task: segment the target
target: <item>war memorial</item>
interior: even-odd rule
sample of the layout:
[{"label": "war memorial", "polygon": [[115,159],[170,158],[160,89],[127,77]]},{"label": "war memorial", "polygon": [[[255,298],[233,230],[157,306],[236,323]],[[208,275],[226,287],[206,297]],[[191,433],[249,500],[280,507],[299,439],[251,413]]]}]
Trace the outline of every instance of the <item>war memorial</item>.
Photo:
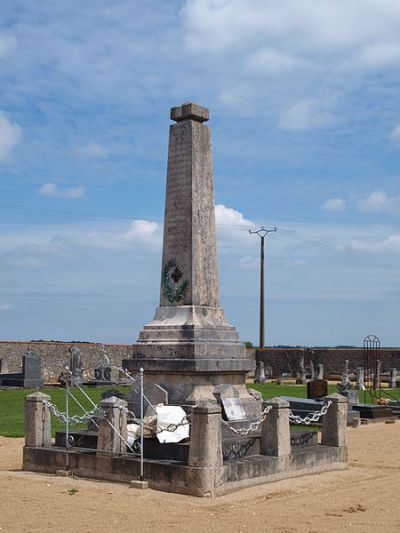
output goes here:
[{"label": "war memorial", "polygon": [[[124,359],[120,368],[114,368],[106,359],[96,370],[96,376],[110,382],[116,370],[132,384],[132,392],[122,397],[113,391],[83,417],[71,417],[58,411],[48,395],[37,392],[27,396],[25,404],[25,443],[23,461],[23,470],[69,475],[129,483],[133,486],[201,496],[215,496],[253,485],[300,475],[347,468],[346,426],[347,400],[343,395],[335,394],[325,397],[320,412],[307,420],[292,414],[288,401],[278,397],[263,403],[260,393],[246,387],[246,374],[255,368],[254,356],[244,348],[234,327],[226,321],[219,300],[211,145],[208,110],[191,102],[171,109],[171,118],[175,123],[170,126],[160,298],[153,320],[144,326],[131,357]],[[82,386],[82,365],[79,352],[71,350],[72,367],[65,379],[67,389]],[[323,418],[321,441],[309,431],[291,432],[290,421],[309,423]],[[66,431],[57,431],[55,444],[51,438],[51,414],[63,418],[66,424]],[[73,423],[80,424],[80,429],[73,429]]]}]

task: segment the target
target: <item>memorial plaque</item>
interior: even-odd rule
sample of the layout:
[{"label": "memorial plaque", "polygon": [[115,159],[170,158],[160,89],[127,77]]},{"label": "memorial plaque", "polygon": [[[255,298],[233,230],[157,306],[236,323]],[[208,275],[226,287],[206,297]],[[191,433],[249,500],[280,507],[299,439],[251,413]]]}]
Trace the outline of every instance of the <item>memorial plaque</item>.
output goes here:
[{"label": "memorial plaque", "polygon": [[222,398],[221,400],[226,417],[229,420],[246,420],[246,413],[242,402],[240,398]]},{"label": "memorial plaque", "polygon": [[307,399],[319,399],[324,397],[328,395],[328,382],[323,379],[315,379],[307,382]]}]

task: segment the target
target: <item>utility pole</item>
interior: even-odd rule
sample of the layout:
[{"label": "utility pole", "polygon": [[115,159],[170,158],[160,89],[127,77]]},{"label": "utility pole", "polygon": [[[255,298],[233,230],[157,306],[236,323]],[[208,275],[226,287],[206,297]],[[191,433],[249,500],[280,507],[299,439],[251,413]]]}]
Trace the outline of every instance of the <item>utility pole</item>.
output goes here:
[{"label": "utility pole", "polygon": [[267,229],[262,226],[259,230],[255,231],[248,230],[250,234],[257,234],[260,238],[260,278],[260,314],[259,337],[259,348],[264,348],[265,340],[265,332],[264,325],[265,327],[264,308],[265,299],[264,276],[264,244],[265,238],[269,233],[277,231],[277,228],[271,229]]}]

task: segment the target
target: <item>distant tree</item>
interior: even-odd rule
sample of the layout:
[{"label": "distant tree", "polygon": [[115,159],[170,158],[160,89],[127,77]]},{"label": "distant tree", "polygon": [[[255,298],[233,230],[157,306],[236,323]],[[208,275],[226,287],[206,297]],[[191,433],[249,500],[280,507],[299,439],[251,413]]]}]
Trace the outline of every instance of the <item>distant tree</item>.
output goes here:
[{"label": "distant tree", "polygon": [[251,348],[253,347],[253,343],[250,341],[244,341],[244,344],[246,348]]}]

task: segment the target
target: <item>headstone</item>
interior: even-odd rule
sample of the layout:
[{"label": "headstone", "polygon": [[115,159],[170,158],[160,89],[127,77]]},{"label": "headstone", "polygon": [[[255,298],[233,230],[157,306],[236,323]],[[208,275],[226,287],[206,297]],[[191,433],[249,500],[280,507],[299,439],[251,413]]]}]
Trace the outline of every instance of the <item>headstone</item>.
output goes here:
[{"label": "headstone", "polygon": [[257,383],[265,383],[266,381],[265,373],[264,368],[264,362],[262,361],[257,361],[256,364],[256,370],[254,382]]},{"label": "headstone", "polygon": [[78,347],[69,347],[70,359],[70,370],[72,375],[71,380],[71,386],[78,385],[82,385],[82,376],[83,372],[82,367],[82,361],[81,352]]},{"label": "headstone", "polygon": [[42,387],[43,383],[41,371],[41,361],[40,357],[37,353],[32,350],[28,350],[23,356],[22,366],[23,382],[24,380],[23,388],[33,388]]},{"label": "headstone", "polygon": [[357,367],[356,380],[356,389],[361,390],[365,390],[364,375],[364,368],[362,367]]},{"label": "headstone", "polygon": [[8,362],[6,359],[2,358],[0,360],[0,374],[7,374],[8,372]]},{"label": "headstone", "polygon": [[[144,386],[144,413],[150,415],[154,415],[154,407],[158,404],[168,405],[168,395],[167,391],[157,384],[152,384]],[[131,391],[122,398],[128,403],[128,409],[134,413],[138,418],[140,415],[140,387],[138,383],[135,383]]]},{"label": "headstone", "polygon": [[222,398],[221,401],[225,415],[228,420],[244,420],[247,418],[243,403],[240,398],[236,397],[234,398]]},{"label": "headstone", "polygon": [[101,345],[101,352],[97,360],[96,366],[94,370],[95,374],[95,380],[100,383],[109,384],[112,382],[112,371],[109,359],[106,352],[104,345]]},{"label": "headstone", "polygon": [[297,371],[296,384],[306,384],[307,381],[306,376],[306,371],[304,363],[304,351],[300,353],[299,370]]},{"label": "headstone", "polygon": [[341,379],[340,383],[337,384],[337,388],[340,394],[343,390],[348,390],[352,388],[352,386],[351,382],[349,378],[349,360],[346,359],[345,362],[344,370],[342,373]]},{"label": "headstone", "polygon": [[310,364],[311,380],[317,379],[316,378],[315,366],[312,360],[310,358]]},{"label": "headstone", "polygon": [[307,399],[319,399],[327,396],[328,392],[328,382],[323,379],[315,379],[307,382]]},{"label": "headstone", "polygon": [[391,388],[396,388],[397,386],[397,370],[396,368],[392,368],[390,371],[390,384]]},{"label": "headstone", "polygon": [[264,371],[266,379],[271,379],[273,376],[273,370],[271,366],[269,365],[265,366],[264,367]]},{"label": "headstone", "polygon": [[353,389],[349,389],[349,390],[342,391],[341,394],[346,397],[347,397],[348,403],[349,408],[350,408],[354,405],[358,405],[359,403],[359,397],[358,390]]},{"label": "headstone", "polygon": [[324,367],[322,363],[316,365],[316,375],[315,379],[319,380],[323,380],[324,378]]}]

